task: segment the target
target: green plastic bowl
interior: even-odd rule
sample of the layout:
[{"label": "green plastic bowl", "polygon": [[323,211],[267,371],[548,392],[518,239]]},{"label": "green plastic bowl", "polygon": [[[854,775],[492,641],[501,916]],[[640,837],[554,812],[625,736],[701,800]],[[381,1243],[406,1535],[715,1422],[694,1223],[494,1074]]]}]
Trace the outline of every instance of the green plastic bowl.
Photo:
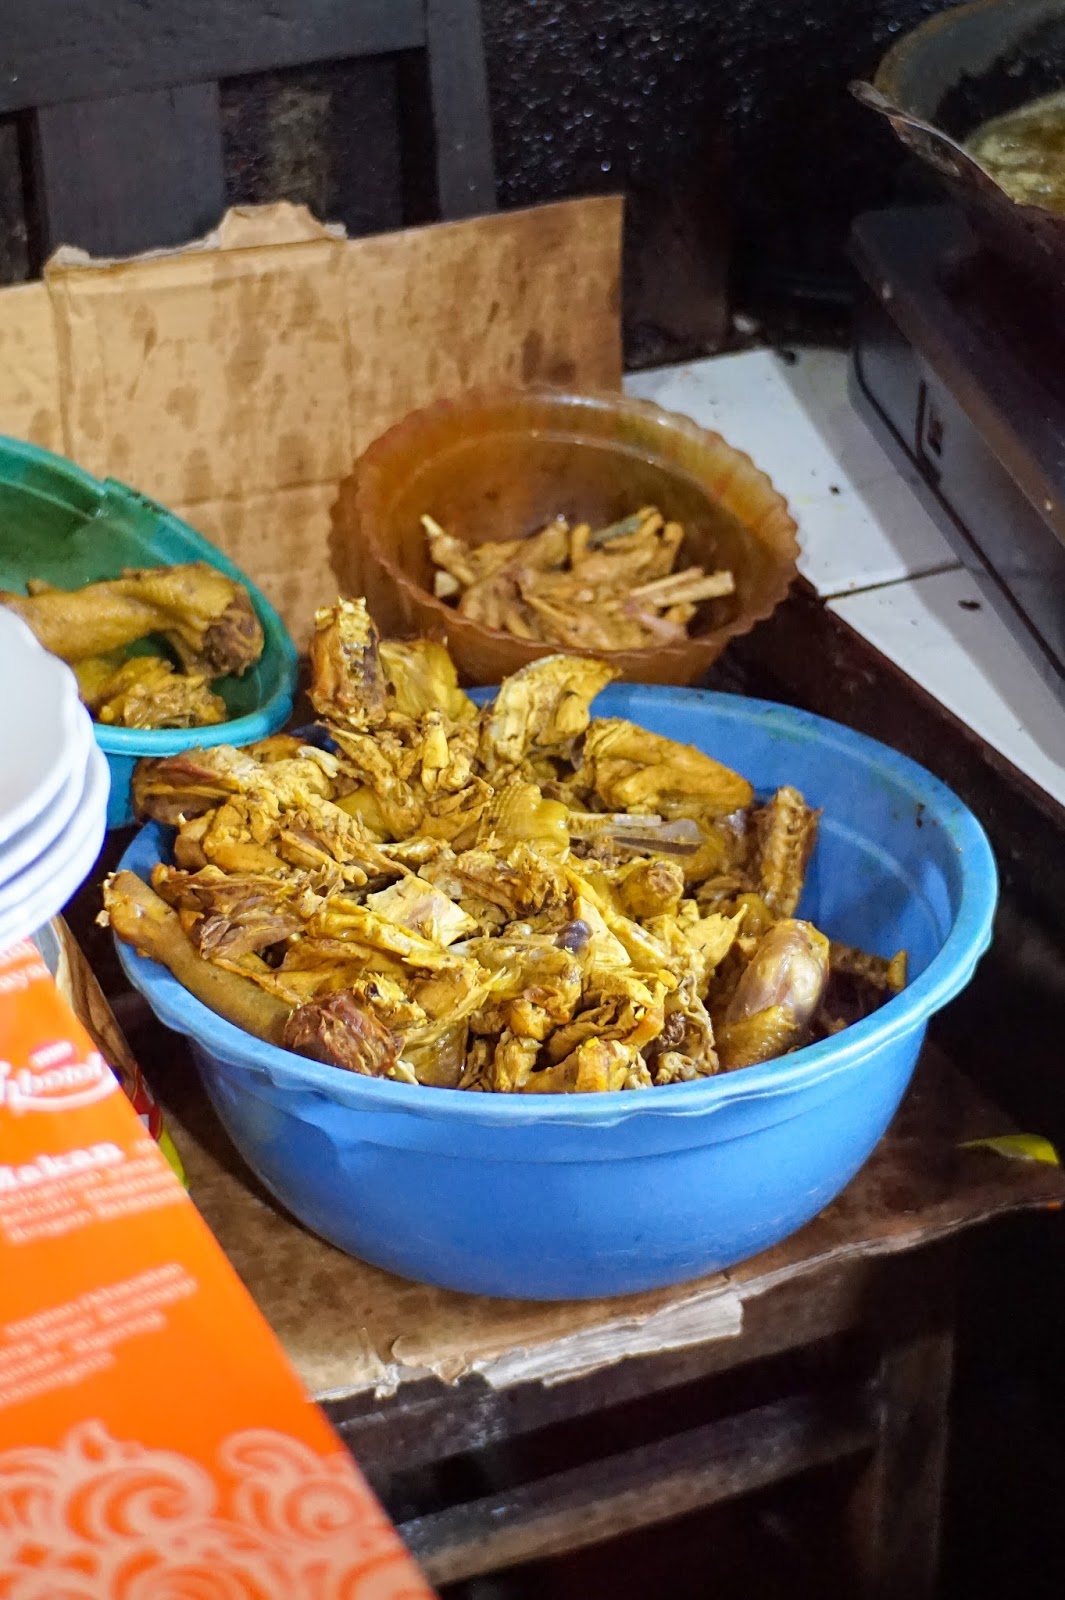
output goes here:
[{"label": "green plastic bowl", "polygon": [[227,706],[228,720],[216,726],[183,730],[138,730],[94,724],[96,740],[109,761],[111,783],[107,820],[110,829],[133,822],[131,775],[138,759],[173,755],[189,748],[221,744],[246,745],[279,730],[291,714],[297,679],[297,652],[278,614],[253,584],[221,551],[161,505],[113,480],[100,481],[67,460],[32,445],[0,436],[0,589],[25,591],[27,580],[38,577],[68,590],[118,574],[123,568],[170,565],[203,560],[245,585],[264,631],[264,653],[256,666],[241,678],[223,678],[217,686]]}]

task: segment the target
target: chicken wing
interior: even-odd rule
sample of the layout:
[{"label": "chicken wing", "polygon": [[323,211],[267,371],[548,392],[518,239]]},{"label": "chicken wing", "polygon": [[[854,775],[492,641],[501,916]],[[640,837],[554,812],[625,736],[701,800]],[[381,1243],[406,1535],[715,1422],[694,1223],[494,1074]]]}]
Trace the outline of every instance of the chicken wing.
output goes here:
[{"label": "chicken wing", "polygon": [[754,794],[748,781],[693,746],[684,745],[620,719],[593,721],[585,737],[584,760],[590,769],[595,791],[606,807],[620,811],[652,811],[664,817],[691,816],[720,819],[750,805]]},{"label": "chicken wing", "polygon": [[73,591],[54,589],[28,596],[0,591],[0,602],[25,620],[45,648],[70,663],[117,650],[156,632],[166,637],[187,669],[211,678],[229,674],[241,675],[261,657],[264,642],[262,629],[244,586],[204,561],[168,567],[126,570],[119,578],[93,583]]}]

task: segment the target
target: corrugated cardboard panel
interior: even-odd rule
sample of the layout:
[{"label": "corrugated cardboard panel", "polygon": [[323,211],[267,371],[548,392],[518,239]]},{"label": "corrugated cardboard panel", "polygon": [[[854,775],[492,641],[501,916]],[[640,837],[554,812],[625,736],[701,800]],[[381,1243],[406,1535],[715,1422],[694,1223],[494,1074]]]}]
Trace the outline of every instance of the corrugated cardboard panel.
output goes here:
[{"label": "corrugated cardboard panel", "polygon": [[9,287],[0,292],[0,432],[60,452],[65,449],[61,422],[59,367],[54,317],[48,292],[42,282]]},{"label": "corrugated cardboard panel", "polygon": [[206,251],[98,268],[66,269],[48,276],[60,335],[65,423],[70,453],[91,471],[119,478],[169,504],[235,497],[337,478],[351,461],[343,242],[328,240],[237,251]]},{"label": "corrugated cardboard panel", "polygon": [[618,387],[621,377],[619,291],[622,202],[612,197],[573,201],[352,241],[290,204],[231,211],[215,233],[176,252],[160,252],[128,262],[91,262],[77,252],[61,251],[49,266],[44,284],[0,291],[0,429],[62,451],[94,473],[118,478],[170,505],[227,551],[276,603],[299,644],[304,642],[314,608],[336,596],[329,556],[329,507],[362,448],[410,410],[474,386],[544,382],[577,387]]},{"label": "corrugated cardboard panel", "polygon": [[227,552],[244,571],[248,572],[283,617],[292,636],[303,650],[310,636],[315,607],[335,598],[336,587],[329,556],[330,513],[337,494],[337,484],[330,482],[276,490],[269,493],[174,507],[178,514]]},{"label": "corrugated cardboard panel", "polygon": [[345,246],[348,321],[351,341],[351,416],[357,452],[405,414],[438,398],[483,385],[545,383],[582,387],[618,387],[621,379],[620,325],[618,315],[621,201],[609,198],[567,203],[357,241]]}]

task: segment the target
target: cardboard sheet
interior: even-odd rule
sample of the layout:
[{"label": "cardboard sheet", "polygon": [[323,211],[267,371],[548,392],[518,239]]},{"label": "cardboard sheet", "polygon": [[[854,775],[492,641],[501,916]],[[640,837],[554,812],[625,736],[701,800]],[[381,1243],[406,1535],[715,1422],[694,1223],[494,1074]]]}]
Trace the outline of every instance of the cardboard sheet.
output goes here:
[{"label": "cardboard sheet", "polygon": [[170,506],[224,548],[269,595],[302,647],[314,608],[336,596],[328,552],[329,512],[338,485],[366,444],[412,409],[471,386],[539,382],[613,388],[621,383],[619,296],[621,200],[601,197],[354,240],[289,204],[232,211],[213,234],[177,252],[160,252],[128,262],[89,262],[79,251],[61,250],[48,266],[44,283],[0,291],[0,430],[59,450],[99,476],[115,476]]}]

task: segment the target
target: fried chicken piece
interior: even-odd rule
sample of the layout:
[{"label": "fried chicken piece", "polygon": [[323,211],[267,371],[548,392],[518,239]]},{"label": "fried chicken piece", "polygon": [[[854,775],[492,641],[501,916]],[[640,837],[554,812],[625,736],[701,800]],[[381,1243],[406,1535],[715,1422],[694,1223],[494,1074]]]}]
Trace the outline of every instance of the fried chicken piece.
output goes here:
[{"label": "fried chicken piece", "polygon": [[412,995],[425,1012],[430,1023],[452,1024],[459,1020],[471,1019],[490,1003],[501,981],[499,973],[489,970],[468,953],[460,959],[456,955],[449,964],[429,974],[407,973],[407,979]]},{"label": "fried chicken piece", "polygon": [[317,897],[307,894],[300,883],[280,883],[271,876],[248,874],[232,876],[211,865],[194,874],[160,864],[153,871],[152,884],[157,893],[181,914],[183,925],[195,949],[206,959],[232,961],[282,942],[301,931],[307,916],[316,904]]},{"label": "fried chicken piece", "polygon": [[611,810],[643,810],[667,817],[696,814],[712,819],[725,817],[750,804],[754,794],[748,781],[694,747],[681,744],[621,719],[594,720],[585,735],[584,760],[591,772],[596,793]]},{"label": "fried chicken piece", "polygon": [[502,1035],[496,1047],[488,1072],[489,1086],[497,1092],[518,1092],[527,1088],[533,1076],[539,1048],[538,1040],[515,1036],[508,1031]]},{"label": "fried chicken piece", "polygon": [[490,992],[471,1020],[476,1034],[497,1034],[506,1030],[541,1043],[559,1026],[570,1022],[582,997],[583,975],[579,962],[545,938],[533,936],[528,939],[485,939],[472,942],[469,950],[492,976]]},{"label": "fried chicken piece", "polygon": [[663,1029],[646,1053],[655,1085],[716,1074],[720,1066],[711,1019],[697,991],[694,979],[690,975],[684,978],[676,990],[665,998]]},{"label": "fried chicken piece", "polygon": [[166,567],[127,570],[119,578],[93,583],[71,592],[55,589],[29,596],[0,591],[0,602],[23,618],[45,648],[69,663],[113,652],[153,633],[164,635],[188,670],[212,678],[229,674],[241,675],[260,659],[264,643],[263,632],[245,587],[204,561]]},{"label": "fried chicken piece", "polygon": [[493,795],[491,787],[482,779],[474,778],[462,791],[453,794],[437,792],[428,802],[420,825],[422,833],[427,840],[450,846],[453,852],[461,852],[473,847],[479,839]]},{"label": "fried chicken piece", "polygon": [[840,974],[860,980],[887,997],[901,993],[907,983],[907,956],[905,951],[900,951],[890,958],[877,956],[836,941],[830,941],[830,970],[833,975]]},{"label": "fried chicken piece", "polygon": [[299,758],[272,759],[267,765],[256,759],[256,745],[240,750],[224,744],[203,749],[193,748],[169,757],[139,761],[134,771],[133,796],[138,816],[172,824],[202,815],[234,795],[259,793],[273,795],[277,804],[304,804],[309,799],[330,796],[333,786],[326,764],[328,757],[309,746],[298,746]]},{"label": "fried chicken piece", "polygon": [[642,1063],[639,1050],[618,1040],[590,1038],[580,1043],[571,1054],[557,1064],[533,1073],[522,1087],[526,1093],[608,1092],[625,1088],[633,1068]]},{"label": "fried chicken piece", "polygon": [[178,825],[211,813],[207,826],[195,833],[195,851],[182,864],[197,865],[199,858],[236,871],[282,871],[285,861],[301,869],[320,869],[335,879],[363,884],[371,874],[398,875],[400,871],[380,851],[361,823],[328,798],[334,787],[335,758],[302,744],[298,755],[261,763],[248,752],[226,746],[183,752],[177,756],[138,763],[132,784],[138,814]]},{"label": "fried chicken piece", "polygon": [[498,843],[505,847],[518,842],[527,842],[551,853],[565,852],[570,843],[569,810],[563,803],[544,798],[539,786],[515,779],[497,790],[481,827],[484,843]]},{"label": "fried chicken piece", "polygon": [[[115,650],[106,654],[89,657],[72,665],[78,683],[79,697],[90,712],[94,714],[108,685],[127,659],[123,651]],[[29,592],[33,594],[48,591],[31,588]],[[152,660],[159,658],[146,658]]]},{"label": "fried chicken piece", "polygon": [[[669,970],[676,974],[680,983],[690,979],[699,995],[705,998],[709,986],[734,945],[743,918],[716,912],[702,918],[697,913],[693,916],[663,916],[650,919],[646,927],[665,952]],[[690,907],[692,902],[685,902],[684,907]]]},{"label": "fried chicken piece", "polygon": [[329,759],[326,752],[315,749],[292,734],[281,733],[268,736],[245,747],[247,754],[262,765],[267,766],[282,761],[308,756],[312,749],[320,765],[324,759]]},{"label": "fried chicken piece", "polygon": [[560,868],[528,845],[518,844],[502,857],[486,850],[471,850],[460,853],[454,859],[431,862],[421,869],[420,876],[454,900],[461,901],[469,897],[486,901],[504,911],[508,919],[536,915],[550,903],[562,903],[567,893],[567,880]]},{"label": "fried chicken piece", "polygon": [[297,809],[281,809],[278,830],[278,851],[286,861],[300,868],[323,870],[335,879],[339,877],[352,886],[363,886],[371,875],[395,876],[397,870],[359,823],[332,802],[312,795]]},{"label": "fried chicken piece", "polygon": [[[358,821],[299,781],[298,762],[285,762],[257,773],[257,786],[225,802],[212,813],[207,826],[198,836],[198,849],[203,858],[227,870],[284,874],[288,868],[319,874],[324,885],[362,887],[372,875],[398,876],[401,870],[382,854]],[[264,774],[277,771],[282,779],[275,791]]]},{"label": "fried chicken piece", "polygon": [[793,915],[801,896],[807,864],[816,841],[820,813],[808,807],[797,789],[787,786],[777,790],[770,802],[755,812],[754,833],[758,887],[766,904],[775,916],[788,918]]},{"label": "fried chicken piece", "polygon": [[191,749],[170,757],[140,760],[134,770],[132,786],[134,807],[139,819],[173,824],[202,815],[229,797],[253,786],[259,776],[259,765],[248,752],[225,744],[205,749]]},{"label": "fried chicken piece", "polygon": [[628,915],[641,921],[658,916],[675,915],[684,893],[684,874],[674,862],[659,857],[648,860],[634,862],[619,875],[617,894],[622,908]]},{"label": "fried chicken piece", "polygon": [[666,990],[664,985],[622,981],[615,990],[603,980],[603,973],[597,972],[588,980],[583,995],[583,1009],[567,1023],[557,1028],[546,1041],[544,1055],[549,1064],[568,1058],[585,1039],[619,1041],[641,1053],[658,1040],[665,1025],[664,1002]]},{"label": "fried chicken piece", "polygon": [[[479,724],[475,721],[459,725],[449,724],[446,735],[447,745],[447,764],[437,766],[433,787],[434,803],[437,796],[461,793],[473,782],[479,742]],[[429,714],[424,720],[428,726],[432,726],[433,714]],[[423,786],[425,782],[424,774],[425,757],[423,751]],[[432,815],[433,809],[432,803],[429,809]]]},{"label": "fried chicken piece", "polygon": [[446,947],[476,931],[476,924],[454,901],[419,877],[408,877],[379,892],[367,896],[366,905],[379,915],[441,946]]},{"label": "fried chicken piece", "polygon": [[297,1007],[285,1023],[280,1040],[284,1047],[300,1055],[365,1076],[384,1077],[390,1075],[399,1060],[393,1034],[367,1010],[358,1004],[351,992],[340,991]]},{"label": "fried chicken piece", "polygon": [[717,1045],[722,1065],[728,1070],[769,1060],[804,1042],[821,1001],[829,971],[829,941],[810,923],[787,918],[775,924],[760,942],[730,998],[722,1026],[717,1031]]},{"label": "fried chicken piece", "polygon": [[406,965],[427,972],[436,971],[453,963],[445,948],[378,913],[366,905],[359,905],[345,896],[329,896],[308,920],[307,929],[311,935],[347,941],[396,956]]},{"label": "fried chicken piece", "polygon": [[184,987],[212,1011],[256,1037],[278,1044],[291,1007],[277,997],[266,992],[250,979],[214,965],[196,952],[177,915],[156,892],[130,871],[120,871],[105,880],[103,915],[117,936],[133,946],[139,954],[163,964]]},{"label": "fried chicken piece", "polygon": [[713,1075],[714,1069],[703,1069],[697,1061],[680,1051],[663,1051],[656,1058],[650,1070],[650,1076],[652,1084],[660,1087],[675,1083],[694,1081],[701,1077]]},{"label": "fried chicken piece", "polygon": [[459,724],[476,720],[478,713],[476,706],[459,687],[457,671],[444,645],[427,638],[411,641],[382,641],[379,646],[379,658],[385,678],[392,691],[395,707],[403,714],[416,718],[428,711],[440,711],[450,720]]},{"label": "fried chicken piece", "polygon": [[253,794],[235,796],[208,812],[182,825],[175,842],[174,853],[177,864],[190,870],[211,864],[228,873],[255,873],[283,877],[287,870],[287,864],[277,848],[278,824],[275,808],[266,806]]},{"label": "fried chicken piece", "polygon": [[100,723],[135,728],[183,728],[212,725],[226,721],[226,703],[208,688],[208,680],[200,673],[178,674],[170,663],[158,657],[136,655],[116,667],[108,663],[106,658],[94,658],[77,664],[76,670],[82,701]]},{"label": "fried chicken piece", "polygon": [[591,703],[602,689],[619,675],[616,669],[600,661],[580,657],[552,656],[533,662],[506,679],[486,715],[482,733],[481,758],[490,774],[502,767],[517,767],[530,750],[564,749],[585,732],[589,724]]},{"label": "fried chicken piece", "polygon": [[870,954],[833,941],[830,946],[830,966],[828,982],[817,1020],[818,1030],[826,1034],[833,1033],[871,1014],[904,989],[907,977],[907,958],[904,950],[889,959]]},{"label": "fried chicken piece", "polygon": [[394,1035],[406,1035],[412,1031],[425,1028],[427,1020],[425,1011],[417,1001],[410,997],[400,982],[381,973],[371,972],[352,979],[348,989],[357,1005],[371,1012]]},{"label": "fried chicken piece", "polygon": [[426,807],[426,796],[419,783],[416,787],[412,780],[420,762],[418,754],[410,751],[393,735],[383,728],[371,733],[333,726],[333,733],[349,766],[363,781],[374,797],[377,815],[387,835],[399,841],[418,833]]},{"label": "fried chicken piece", "polygon": [[406,1038],[402,1046],[401,1066],[409,1067],[416,1081],[424,1086],[446,1088],[458,1088],[465,1069],[469,1032],[469,1025],[465,1020],[428,1029],[417,1030]]},{"label": "fried chicken piece", "polygon": [[695,820],[683,818],[668,823],[655,814],[597,813],[581,813],[571,810],[568,816],[568,829],[572,843],[587,847],[587,852],[601,859],[622,861],[633,857],[658,856],[673,856],[686,862],[700,853],[705,837]]},{"label": "fried chicken piece", "polygon": [[[360,986],[370,983],[391,982],[399,987],[408,976],[401,962],[382,953],[344,941],[320,937],[304,936],[293,940],[278,968],[263,967],[248,971],[248,975],[264,989],[294,1007],[327,994],[349,989],[359,1002],[378,1015],[378,1008],[363,997]],[[410,1026],[424,1019],[420,1007],[412,1000]],[[383,1017],[388,1026],[392,1025],[390,1017]]]},{"label": "fried chicken piece", "polygon": [[309,650],[311,673],[310,700],[317,714],[326,721],[359,730],[372,725],[383,718],[386,709],[387,685],[380,658],[378,633],[362,600],[340,600],[336,605],[317,610]]}]

